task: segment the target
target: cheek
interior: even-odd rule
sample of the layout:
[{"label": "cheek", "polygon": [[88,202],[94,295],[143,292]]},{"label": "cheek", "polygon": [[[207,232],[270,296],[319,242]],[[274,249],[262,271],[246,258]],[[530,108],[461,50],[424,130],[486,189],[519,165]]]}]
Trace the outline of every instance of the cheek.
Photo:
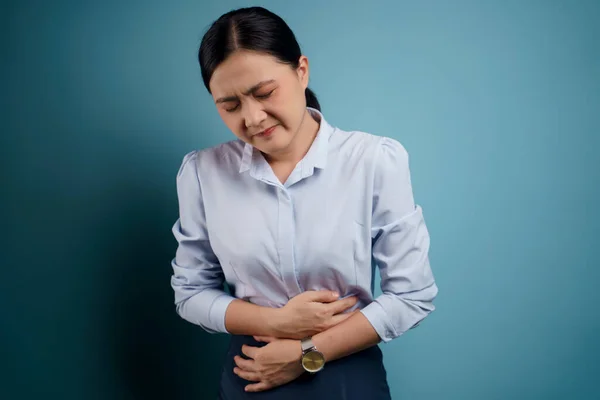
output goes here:
[{"label": "cheek", "polygon": [[292,88],[288,88],[287,90],[277,90],[265,105],[266,110],[270,115],[284,126],[287,130],[293,130],[298,122],[297,118],[298,112],[296,112],[302,105],[298,98],[298,94],[294,92]]},{"label": "cheek", "polygon": [[244,134],[244,127],[240,118],[234,113],[229,113],[226,111],[219,109],[218,111],[221,118],[224,123],[235,135],[239,137]]}]

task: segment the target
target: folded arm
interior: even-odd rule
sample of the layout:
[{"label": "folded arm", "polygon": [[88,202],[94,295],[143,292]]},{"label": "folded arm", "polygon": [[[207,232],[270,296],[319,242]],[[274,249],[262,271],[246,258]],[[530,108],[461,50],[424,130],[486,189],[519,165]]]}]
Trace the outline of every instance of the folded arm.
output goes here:
[{"label": "folded arm", "polygon": [[382,294],[357,314],[342,323],[314,336],[313,340],[317,348],[324,353],[327,360],[334,360],[351,354],[381,342],[388,342],[415,327],[434,310],[433,301],[437,294],[438,290],[430,270],[427,254],[429,240],[419,207],[412,214],[397,223],[386,233],[375,239],[373,251],[374,257],[380,269]]},{"label": "folded arm", "polygon": [[353,353],[383,341],[388,342],[415,327],[435,309],[433,302],[438,292],[429,262],[429,255],[430,238],[425,223],[421,207],[415,205],[410,175],[408,154],[401,144],[393,139],[382,138],[378,154],[375,158],[373,205],[372,221],[373,257],[380,271],[382,294],[361,310],[360,314],[312,338],[316,345],[325,355],[327,360],[333,360]]},{"label": "folded arm", "polygon": [[275,324],[279,319],[275,309],[257,306],[233,297],[224,290],[224,275],[218,259],[212,249],[208,237],[202,192],[197,170],[198,152],[191,152],[185,156],[177,176],[177,190],[179,205],[179,217],[172,230],[178,245],[175,257],[172,261],[173,274],[171,278],[171,285],[174,291],[177,312],[183,319],[200,326],[209,333],[228,333],[250,335],[277,335],[279,332]]}]

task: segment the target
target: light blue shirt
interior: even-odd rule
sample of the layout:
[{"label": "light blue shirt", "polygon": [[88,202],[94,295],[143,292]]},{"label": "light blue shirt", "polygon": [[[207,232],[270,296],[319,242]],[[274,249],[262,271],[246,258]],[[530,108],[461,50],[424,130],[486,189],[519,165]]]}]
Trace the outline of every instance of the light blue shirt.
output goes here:
[{"label": "light blue shirt", "polygon": [[[172,229],[179,246],[172,262],[173,274],[171,280],[177,311],[182,318],[200,326],[210,333],[226,332],[225,315],[228,306],[235,297],[266,307],[282,307],[293,297],[305,291],[325,289],[338,291],[342,297],[357,295],[360,299],[357,305],[385,343],[414,327],[434,310],[433,301],[438,292],[428,259],[430,240],[421,207],[414,203],[407,152],[397,140],[361,132],[347,132],[329,125],[320,112],[309,108],[313,116],[320,121],[320,129],[311,147],[284,184],[279,181],[259,151],[239,140],[186,154],[177,176],[177,189],[180,215]],[[374,265],[380,269],[382,295],[373,298]],[[224,291],[225,280],[231,287],[233,296]]]}]

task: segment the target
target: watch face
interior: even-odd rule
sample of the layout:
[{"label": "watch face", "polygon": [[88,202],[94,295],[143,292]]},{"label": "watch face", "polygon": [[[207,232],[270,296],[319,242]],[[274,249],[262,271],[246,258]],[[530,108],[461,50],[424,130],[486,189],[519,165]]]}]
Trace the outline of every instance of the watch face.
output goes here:
[{"label": "watch face", "polygon": [[302,357],[302,365],[307,372],[314,373],[320,371],[324,367],[325,361],[323,354],[317,351],[311,351],[307,353]]}]

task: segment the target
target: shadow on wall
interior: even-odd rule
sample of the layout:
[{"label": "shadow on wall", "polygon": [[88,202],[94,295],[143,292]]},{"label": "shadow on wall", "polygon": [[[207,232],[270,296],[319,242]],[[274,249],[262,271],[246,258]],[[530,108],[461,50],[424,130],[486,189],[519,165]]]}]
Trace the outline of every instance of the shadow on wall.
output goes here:
[{"label": "shadow on wall", "polygon": [[177,207],[174,181],[177,165],[172,175],[173,190],[167,193],[164,186],[139,181],[139,177],[151,171],[130,171],[129,180],[121,181],[120,187],[116,187],[106,215],[96,214],[94,226],[101,226],[97,239],[103,264],[111,266],[104,269],[110,272],[111,285],[103,284],[111,290],[102,296],[106,302],[105,307],[98,307],[104,312],[100,326],[106,327],[106,331],[97,336],[105,343],[98,343],[99,347],[107,349],[104,365],[110,366],[119,393],[126,391],[129,398],[149,400],[162,399],[216,398],[218,381],[228,339],[227,335],[209,335],[200,328],[180,318],[176,313],[170,281],[171,274],[170,261],[175,254],[176,244],[170,229],[176,218]]}]

